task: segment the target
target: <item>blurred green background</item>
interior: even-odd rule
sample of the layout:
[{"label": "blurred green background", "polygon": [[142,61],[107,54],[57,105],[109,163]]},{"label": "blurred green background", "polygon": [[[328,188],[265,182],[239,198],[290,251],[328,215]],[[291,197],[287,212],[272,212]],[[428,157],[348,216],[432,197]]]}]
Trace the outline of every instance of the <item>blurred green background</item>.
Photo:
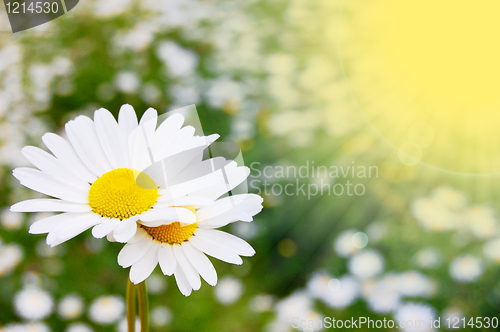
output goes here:
[{"label": "blurred green background", "polygon": [[[225,229],[247,240],[258,252],[241,266],[234,266],[212,259],[220,279],[215,289],[207,284],[187,298],[180,294],[172,277],[164,277],[158,269],[149,280],[153,331],[320,331],[321,326],[297,326],[297,322],[333,317],[340,319],[367,317],[374,319],[418,319],[441,318],[441,330],[446,330],[446,319],[467,330],[486,329],[467,325],[470,317],[497,317],[500,301],[499,263],[500,257],[497,175],[458,174],[410,160],[381,135],[364,115],[348,87],[349,67],[343,68],[335,41],[335,21],[342,9],[342,1],[314,2],[302,0],[240,1],[218,0],[81,0],[77,7],[59,19],[22,33],[10,34],[6,14],[1,13],[0,58],[0,207],[0,326],[5,331],[124,331],[122,304],[129,269],[122,269],[115,260],[122,244],[93,239],[89,231],[53,249],[45,246],[45,236],[27,234],[28,226],[44,214],[13,214],[7,209],[14,203],[37,195],[18,184],[11,174],[13,167],[28,165],[19,150],[26,145],[42,146],[41,135],[49,131],[63,134],[64,123],[80,114],[91,115],[102,106],[116,115],[122,103],[132,104],[140,116],[150,106],[161,113],[195,103],[205,134],[219,133],[223,142],[236,142],[242,148],[245,164],[251,167],[250,191],[263,195],[265,208],[251,224],[235,224]],[[341,194],[314,191],[322,185],[345,190]],[[279,173],[279,170],[309,169],[307,176]],[[358,186],[358,193],[347,193],[348,183]],[[433,331],[426,327],[404,331]],[[291,195],[282,191],[290,183]],[[363,174],[362,170],[373,170],[371,176]]]}]

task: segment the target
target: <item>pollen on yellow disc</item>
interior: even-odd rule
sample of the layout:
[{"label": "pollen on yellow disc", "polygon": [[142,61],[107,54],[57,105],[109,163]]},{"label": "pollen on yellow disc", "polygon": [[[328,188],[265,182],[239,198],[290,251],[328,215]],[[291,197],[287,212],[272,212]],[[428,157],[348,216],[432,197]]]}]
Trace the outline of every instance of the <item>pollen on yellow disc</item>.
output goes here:
[{"label": "pollen on yellow disc", "polygon": [[[186,224],[177,221],[167,225],[163,225],[155,227],[149,227],[144,225],[140,225],[153,239],[162,243],[173,244],[181,244],[184,242],[188,241],[191,236],[193,236],[195,231],[198,227],[198,223]],[[179,206],[185,208],[196,214],[196,209],[191,204],[186,206]]]},{"label": "pollen on yellow disc", "polygon": [[155,204],[158,197],[158,188],[152,179],[145,173],[130,169],[124,168],[119,168],[106,173],[100,176],[91,186],[89,193],[89,204],[92,208],[93,212],[104,217],[119,219],[123,220],[144,212],[148,210]]}]

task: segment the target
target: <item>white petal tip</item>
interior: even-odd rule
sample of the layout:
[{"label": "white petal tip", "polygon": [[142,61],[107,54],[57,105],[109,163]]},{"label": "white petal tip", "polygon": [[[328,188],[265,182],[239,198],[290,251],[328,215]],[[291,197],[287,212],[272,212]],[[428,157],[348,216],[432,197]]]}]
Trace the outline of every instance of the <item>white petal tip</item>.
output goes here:
[{"label": "white petal tip", "polygon": [[23,209],[20,209],[18,204],[17,203],[13,205],[8,209],[12,212],[25,212],[21,210]]}]

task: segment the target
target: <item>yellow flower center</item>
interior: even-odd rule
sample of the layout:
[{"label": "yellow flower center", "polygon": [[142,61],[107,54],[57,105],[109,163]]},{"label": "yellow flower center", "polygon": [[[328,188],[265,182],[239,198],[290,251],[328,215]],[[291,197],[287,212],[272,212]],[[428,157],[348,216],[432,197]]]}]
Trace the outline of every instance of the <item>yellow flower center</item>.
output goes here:
[{"label": "yellow flower center", "polygon": [[[181,244],[189,240],[193,236],[195,231],[198,227],[198,223],[186,224],[176,221],[172,223],[167,225],[163,225],[156,227],[150,227],[142,225],[141,226],[153,239],[162,243],[172,244]],[[187,206],[181,206],[188,209],[194,213],[196,213],[196,211],[192,205]]]},{"label": "yellow flower center", "polygon": [[146,174],[133,169],[119,168],[108,172],[99,177],[91,186],[89,193],[89,203],[93,212],[104,217],[113,218],[123,220],[144,212],[148,210],[155,204],[158,197],[158,188],[153,180]]}]

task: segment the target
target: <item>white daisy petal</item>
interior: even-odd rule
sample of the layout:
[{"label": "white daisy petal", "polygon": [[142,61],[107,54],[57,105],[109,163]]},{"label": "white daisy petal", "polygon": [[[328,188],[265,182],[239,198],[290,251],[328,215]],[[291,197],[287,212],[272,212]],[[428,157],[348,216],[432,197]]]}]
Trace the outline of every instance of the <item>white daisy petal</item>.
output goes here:
[{"label": "white daisy petal", "polygon": [[138,220],[138,217],[131,217],[133,218],[126,219],[121,221],[115,228],[113,232],[113,236],[116,241],[118,242],[125,243],[133,237],[136,233],[137,229],[137,225],[136,221]]},{"label": "white daisy petal", "polygon": [[61,183],[52,177],[47,175],[40,171],[35,169],[22,167],[14,169],[13,174],[20,182],[23,186],[47,195],[76,203],[88,203],[88,194],[83,191],[71,188]]},{"label": "white daisy petal", "polygon": [[106,236],[114,230],[114,229],[121,221],[117,219],[113,219],[105,218],[109,220],[93,227],[92,231],[92,235],[96,238],[102,238]]},{"label": "white daisy petal", "polygon": [[186,126],[180,130],[175,137],[159,146],[158,151],[155,151],[155,160],[160,160],[168,157],[184,150],[187,146],[189,141],[193,136],[195,132],[195,128],[191,126]]},{"label": "white daisy petal", "polygon": [[[218,170],[220,170],[233,162],[222,157],[214,157],[200,162],[189,165],[185,168],[178,174],[176,176],[175,180],[179,183],[204,176],[211,175]],[[214,183],[214,185],[220,185],[221,183],[225,183],[222,171],[216,173],[220,180]]]},{"label": "white daisy petal", "polygon": [[179,114],[173,114],[163,121],[158,127],[154,135],[154,141],[158,143],[158,145],[164,144],[173,138],[178,132],[181,128],[184,122],[184,117]]},{"label": "white daisy petal", "polygon": [[191,140],[189,142],[186,148],[191,149],[189,148],[202,147],[200,146],[206,147],[210,145],[219,138],[220,138],[220,135],[216,134],[211,134],[213,135],[203,136],[193,136]]},{"label": "white daisy petal", "polygon": [[213,257],[226,262],[233,264],[241,265],[243,262],[241,258],[237,254],[232,251],[224,250],[226,249],[221,247],[213,244],[214,243],[205,239],[200,236],[192,236],[189,241],[195,248]]},{"label": "white daisy petal", "polygon": [[177,267],[174,273],[175,278],[177,285],[179,289],[183,295],[188,296],[192,293],[192,288],[183,271],[180,267]]},{"label": "white daisy petal", "polygon": [[126,137],[138,126],[138,122],[137,117],[135,111],[131,105],[127,104],[121,106],[118,119],[118,123],[119,125]]},{"label": "white daisy petal", "polygon": [[161,244],[159,249],[158,252],[158,257],[161,270],[164,275],[172,275],[176,269],[177,264],[172,248],[172,246],[168,244]]},{"label": "white daisy petal", "polygon": [[26,200],[15,204],[10,207],[11,211],[20,212],[42,212],[46,211],[61,212],[87,212],[91,210],[91,207],[87,204],[82,204],[69,202],[61,200],[53,199],[32,199],[30,200]]},{"label": "white daisy petal", "polygon": [[36,221],[31,225],[29,229],[29,233],[34,234],[43,234],[49,232],[62,223],[67,222],[71,222],[71,219],[80,214],[63,213],[63,214],[54,215]]},{"label": "white daisy petal", "polygon": [[93,121],[89,118],[85,116],[79,116],[74,120],[69,121],[65,126],[67,135],[78,156],[90,171],[95,175],[99,176],[107,172],[112,169],[106,156],[101,147]]},{"label": "white daisy petal", "polygon": [[41,171],[78,190],[84,189],[88,190],[89,184],[80,178],[55,157],[48,153],[38,148],[31,146],[25,146],[21,151],[24,156],[35,166]]},{"label": "white daisy petal", "polygon": [[154,131],[156,128],[158,116],[158,113],[156,109],[149,107],[144,113],[140,120],[139,125],[143,125],[147,127],[150,131]]},{"label": "white daisy petal", "polygon": [[208,187],[201,188],[201,187],[197,190],[192,192],[191,194],[202,195],[215,200],[236,187],[246,180],[250,172],[249,168],[244,166],[238,166],[235,162],[231,162],[221,169],[221,170],[225,184],[225,186],[220,185]]},{"label": "white daisy petal", "polygon": [[228,233],[222,231],[216,230],[208,230],[200,228],[196,230],[195,235],[199,236],[224,245],[230,247],[235,250],[238,255],[247,256],[252,256],[255,254],[255,250],[245,241],[240,238]]},{"label": "white daisy petal", "polygon": [[237,221],[243,221],[248,222],[253,220],[252,215],[247,214],[241,211],[234,209],[218,215],[212,218],[200,221],[200,227],[209,228],[219,228],[225,226],[230,223]]},{"label": "white daisy petal", "polygon": [[182,269],[185,275],[193,290],[199,290],[201,286],[201,282],[200,277],[198,273],[191,264],[188,260],[183,251],[180,244],[174,244],[172,247],[174,255],[177,261],[178,266]]},{"label": "white daisy petal", "polygon": [[113,168],[118,168],[129,167],[129,163],[128,148],[124,133],[120,128],[113,116],[108,110],[101,108],[95,112],[94,118],[96,131],[98,137],[104,152],[107,156]]},{"label": "white daisy petal", "polygon": [[152,155],[150,153],[145,136],[142,131],[142,127],[138,127],[132,131],[128,138],[129,153],[131,160],[131,168],[142,171],[148,167],[153,163]]},{"label": "white daisy petal", "polygon": [[130,272],[130,280],[135,284],[139,283],[143,281],[150,276],[153,271],[158,263],[158,248],[159,244],[153,243],[149,248],[145,255],[131,267]]},{"label": "white daisy petal", "polygon": [[114,238],[113,233],[109,233],[106,237],[106,239],[110,242],[117,242]]},{"label": "white daisy petal", "polygon": [[[51,232],[47,238],[47,243],[51,246],[55,246],[64,242],[80,234],[95,225],[100,223],[106,220],[95,214],[91,213],[83,213],[76,216],[55,231]],[[49,236],[55,232],[55,238],[49,238]]]},{"label": "white daisy petal", "polygon": [[216,201],[213,205],[201,208],[197,212],[200,220],[206,220],[227,212],[233,210],[238,210],[248,215],[252,216],[256,214],[261,211],[263,199],[259,196],[254,194],[241,194],[239,195],[235,195],[222,198]]},{"label": "white daisy petal", "polygon": [[163,197],[157,201],[165,201],[172,200],[179,197],[191,194],[200,188],[207,187],[217,183],[217,178],[215,174],[213,175],[205,176],[178,184],[172,185],[165,189],[160,189],[159,192]]},{"label": "white daisy petal", "polygon": [[73,170],[75,174],[85,181],[89,183],[93,183],[96,179],[96,175],[91,173],[89,169],[85,166],[74,150],[70,143],[63,138],[58,135],[51,133],[47,133],[42,136],[42,140],[49,150],[53,153],[55,157],[59,160],[69,169]]},{"label": "white daisy petal", "polygon": [[132,244],[126,244],[119,253],[118,257],[118,261],[119,265],[125,268],[131,266],[141,259],[148,251],[151,246],[154,245],[152,241],[143,241]]},{"label": "white daisy petal", "polygon": [[174,199],[170,201],[159,203],[157,203],[154,207],[155,209],[159,209],[167,207],[192,205],[196,207],[213,205],[211,204],[215,203],[211,200],[205,197],[201,196],[197,196],[187,195],[189,196],[185,196]]},{"label": "white daisy petal", "polygon": [[[203,147],[199,147],[174,154],[166,158],[159,160],[153,164],[143,171],[150,176],[160,187],[164,187],[168,185],[172,185],[180,182],[177,178],[178,173],[185,169],[190,164],[194,163],[197,158],[203,155]],[[193,176],[188,179],[192,179],[196,177]],[[178,181],[174,183],[171,181]]]},{"label": "white daisy petal", "polygon": [[131,244],[148,239],[149,239],[149,236],[147,232],[143,229],[139,227],[138,227],[135,235],[126,243]]},{"label": "white daisy petal", "polygon": [[157,124],[158,115],[156,110],[152,108],[148,108],[141,118],[139,122],[139,126],[143,135],[145,136],[145,139],[148,147],[151,147],[151,144],[154,139],[154,134]]},{"label": "white daisy petal", "polygon": [[196,249],[188,242],[184,242],[181,246],[185,255],[194,267],[203,278],[206,282],[212,286],[215,286],[217,282],[217,274],[215,269],[213,265],[207,257],[203,253]]},{"label": "white daisy petal", "polygon": [[167,208],[151,209],[145,212],[141,216],[141,223],[150,227],[154,227],[170,223],[164,221],[178,221],[182,223],[190,224],[196,222],[196,215],[188,209],[180,207],[169,207]]}]

